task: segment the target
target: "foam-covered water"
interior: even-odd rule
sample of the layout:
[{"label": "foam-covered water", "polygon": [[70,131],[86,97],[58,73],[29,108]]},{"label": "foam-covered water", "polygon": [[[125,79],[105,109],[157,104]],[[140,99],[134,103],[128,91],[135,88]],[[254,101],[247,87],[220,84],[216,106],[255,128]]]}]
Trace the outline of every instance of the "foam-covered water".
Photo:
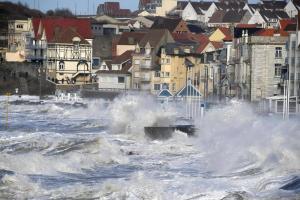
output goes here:
[{"label": "foam-covered water", "polygon": [[[113,101],[95,100],[84,100],[88,107],[77,107],[57,105],[50,101],[39,104],[36,97],[26,97],[26,101],[33,103],[13,104],[9,105],[9,117],[8,130],[5,126],[6,110],[6,97],[0,97],[0,199],[117,199],[152,199],[162,200],[167,199],[191,200],[198,199],[210,200],[243,199],[300,199],[300,127],[299,118],[295,117],[288,121],[282,121],[279,116],[262,116],[255,114],[250,106],[242,102],[234,101],[228,105],[210,110],[202,120],[196,119],[197,132],[194,138],[177,131],[171,139],[163,141],[152,141],[145,137],[143,130],[144,126],[150,126],[158,120],[183,115],[185,107],[179,104],[163,105],[148,96],[129,96],[119,97]],[[12,97],[11,102],[19,98]]]}]

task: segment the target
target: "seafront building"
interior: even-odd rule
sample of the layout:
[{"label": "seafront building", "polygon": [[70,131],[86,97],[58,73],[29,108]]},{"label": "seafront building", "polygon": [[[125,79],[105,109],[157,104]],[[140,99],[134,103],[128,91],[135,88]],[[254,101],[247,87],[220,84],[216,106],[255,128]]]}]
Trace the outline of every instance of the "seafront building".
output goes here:
[{"label": "seafront building", "polygon": [[94,81],[91,74],[92,58],[92,46],[93,42],[90,21],[85,19],[63,18],[36,18],[32,20],[33,24],[33,36],[30,46],[31,53],[28,58],[33,62],[40,62],[42,66],[46,68],[47,80],[59,85],[64,85],[77,84],[81,85],[90,83]]},{"label": "seafront building", "polygon": [[121,8],[119,2],[106,2],[98,6],[97,15],[81,16],[70,18],[48,17],[23,20],[10,20],[7,27],[8,37],[6,57],[6,61],[25,61],[35,66],[46,69],[48,81],[56,85],[68,86],[93,84],[100,89],[126,90],[130,89],[157,94],[164,90],[176,95],[188,82],[193,85],[206,100],[219,100],[235,97],[250,101],[257,102],[267,98],[283,95],[283,83],[284,75],[288,75],[291,83],[290,88],[292,96],[299,96],[299,92],[298,43],[297,19],[294,18],[299,8],[298,1],[261,1],[258,5],[243,0],[239,1],[233,1],[225,0],[200,2],[168,0],[155,1],[151,0],[140,0],[138,11],[132,11]]}]

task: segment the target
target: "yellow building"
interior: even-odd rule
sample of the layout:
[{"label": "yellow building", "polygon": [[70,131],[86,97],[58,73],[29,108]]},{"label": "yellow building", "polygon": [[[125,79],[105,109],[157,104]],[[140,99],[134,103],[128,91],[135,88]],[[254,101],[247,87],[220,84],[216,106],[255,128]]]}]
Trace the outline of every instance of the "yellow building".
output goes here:
[{"label": "yellow building", "polygon": [[220,27],[218,28],[210,35],[209,40],[212,41],[217,42],[228,41],[232,41],[232,34],[229,28]]},{"label": "yellow building", "polygon": [[161,60],[160,58],[161,67],[160,71],[155,71],[153,75],[152,83],[153,87],[152,88],[152,93],[157,94],[162,89],[167,89],[174,94],[178,92],[184,87],[185,87],[188,79],[191,79],[195,87],[199,88],[198,82],[200,75],[199,73],[200,67],[197,55],[194,53],[197,47],[194,45],[179,45],[175,43],[168,43],[161,51]]}]

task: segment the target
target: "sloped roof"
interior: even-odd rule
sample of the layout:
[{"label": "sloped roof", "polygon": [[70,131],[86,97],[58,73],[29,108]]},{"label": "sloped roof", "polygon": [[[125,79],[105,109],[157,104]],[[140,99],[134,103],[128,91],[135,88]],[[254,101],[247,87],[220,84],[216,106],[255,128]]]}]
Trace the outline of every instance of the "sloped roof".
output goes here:
[{"label": "sloped roof", "polygon": [[[36,18],[38,19],[33,19],[34,23],[33,22],[34,30],[40,30],[39,29],[40,24],[44,30],[46,34],[46,38],[48,42],[53,40],[55,34],[55,30],[61,30],[62,32],[66,30],[67,29],[71,28],[78,33],[79,36],[83,39],[91,39],[92,37],[91,24],[89,19],[66,18]],[[38,31],[36,33],[36,38],[39,38],[41,33],[38,33]]]},{"label": "sloped roof", "polygon": [[[190,1],[191,4],[196,11],[198,10],[202,11],[201,10],[207,11],[211,5],[212,3],[213,2],[199,1],[201,2]],[[186,7],[189,2],[187,1],[178,1],[177,4],[177,8],[178,10],[182,10]]]},{"label": "sloped roof", "polygon": [[275,36],[273,35],[277,32],[276,31],[274,28],[269,28],[265,29],[262,29],[258,31],[253,35],[255,36]]},{"label": "sloped roof", "polygon": [[176,51],[177,49],[178,53],[176,53],[176,55],[181,55],[183,56],[188,54],[187,53],[186,54],[185,49],[189,49],[191,53],[195,53],[196,48],[196,44],[191,44],[187,45],[180,43],[168,43],[164,46],[165,49],[165,53],[168,55],[175,55],[175,49]]},{"label": "sloped roof", "polygon": [[216,48],[214,49],[218,49],[223,48],[224,44],[223,42],[219,42],[211,41],[211,44]]},{"label": "sloped roof", "polygon": [[154,22],[151,28],[152,29],[167,29],[171,32],[173,32],[181,21],[183,20],[179,18],[173,19],[174,18],[169,18],[157,17]]},{"label": "sloped roof", "polygon": [[213,14],[208,23],[240,23],[244,16],[247,12],[246,10],[236,11],[238,10],[218,10]]},{"label": "sloped roof", "polygon": [[139,43],[139,44],[141,47],[145,47],[148,42],[149,42],[150,46],[152,47],[156,47],[158,45],[162,38],[163,37],[169,32],[167,29],[150,29],[148,33],[143,37]]},{"label": "sloped roof", "polygon": [[119,40],[118,45],[135,45],[141,41],[142,39],[146,34],[145,32],[123,32]]},{"label": "sloped roof", "polygon": [[173,94],[167,89],[163,89],[163,91],[162,89],[158,95],[158,97],[162,97],[165,98],[169,97],[173,97]]},{"label": "sloped roof", "polygon": [[279,0],[273,1],[263,0],[262,3],[263,3],[263,7],[266,9],[274,10],[283,9],[284,9],[287,4],[288,3],[284,0]]},{"label": "sloped roof", "polygon": [[229,28],[221,27],[217,28],[225,35],[225,38],[222,40],[227,41],[231,41],[233,38],[231,31]]},{"label": "sloped roof", "polygon": [[54,31],[55,32],[51,41],[47,41],[50,43],[73,43],[73,38],[76,37],[80,38],[80,44],[89,44],[85,39],[81,37],[75,29],[71,27],[67,27],[63,29],[59,27],[56,27]]},{"label": "sloped roof", "polygon": [[223,22],[223,18],[225,15],[227,11],[223,10],[218,10],[214,12],[214,13],[209,20],[208,23],[219,23]]},{"label": "sloped roof", "polygon": [[120,55],[113,58],[112,60],[112,64],[121,64],[131,59],[132,59],[132,55],[133,51],[129,51],[131,50],[127,51]]},{"label": "sloped roof", "polygon": [[188,83],[188,85],[181,89],[175,96],[180,97],[200,97],[203,95],[200,92],[195,86],[190,83]]},{"label": "sloped roof", "polygon": [[227,3],[217,2],[215,2],[215,4],[219,10],[242,10],[245,5],[245,3],[243,2],[239,2],[235,3],[231,2]]}]

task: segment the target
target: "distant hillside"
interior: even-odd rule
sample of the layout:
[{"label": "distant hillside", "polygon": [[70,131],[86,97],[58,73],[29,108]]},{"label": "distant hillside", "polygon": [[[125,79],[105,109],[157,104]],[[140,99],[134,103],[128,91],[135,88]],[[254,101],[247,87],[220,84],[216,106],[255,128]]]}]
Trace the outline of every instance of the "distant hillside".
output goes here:
[{"label": "distant hillside", "polygon": [[21,3],[17,3],[17,4],[9,2],[0,2],[0,20],[20,19],[26,19],[32,17],[40,17],[44,16],[44,13],[38,10],[32,9]]}]

